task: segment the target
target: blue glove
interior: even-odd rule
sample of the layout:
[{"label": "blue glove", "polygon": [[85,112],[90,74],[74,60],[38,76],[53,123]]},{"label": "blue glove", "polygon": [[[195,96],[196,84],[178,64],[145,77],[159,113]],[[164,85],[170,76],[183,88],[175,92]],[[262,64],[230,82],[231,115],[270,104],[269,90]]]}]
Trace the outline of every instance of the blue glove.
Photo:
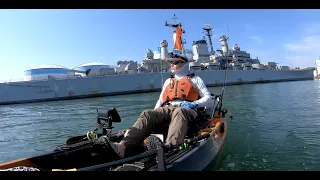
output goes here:
[{"label": "blue glove", "polygon": [[180,106],[183,107],[187,107],[193,109],[197,107],[197,106],[198,105],[193,102],[184,101],[180,103]]}]

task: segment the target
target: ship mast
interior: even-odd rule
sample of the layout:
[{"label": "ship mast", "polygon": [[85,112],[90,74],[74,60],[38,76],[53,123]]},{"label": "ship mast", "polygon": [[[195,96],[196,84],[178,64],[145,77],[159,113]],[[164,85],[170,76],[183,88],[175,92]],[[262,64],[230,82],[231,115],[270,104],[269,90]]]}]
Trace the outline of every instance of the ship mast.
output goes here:
[{"label": "ship mast", "polygon": [[206,24],[204,25],[207,26],[202,29],[205,30],[206,34],[204,35],[207,35],[209,40],[209,44],[211,45],[209,45],[211,49],[211,54],[215,54],[213,47],[212,40],[211,38],[212,34],[211,30],[214,29],[210,26],[212,25]]},{"label": "ship mast", "polygon": [[[186,30],[182,29],[182,25],[180,21],[178,22],[180,23],[176,23],[177,18],[178,19],[174,13],[174,17],[171,19],[173,19],[175,23],[170,24],[169,22],[168,24],[166,20],[165,25],[165,26],[172,27],[175,29],[179,26],[181,27],[182,33],[185,33],[185,31]],[[182,55],[186,55],[185,54],[184,44],[186,43],[186,41],[182,41],[182,37],[181,39],[182,35],[180,38],[182,49]],[[174,32],[176,32],[175,30]]]}]

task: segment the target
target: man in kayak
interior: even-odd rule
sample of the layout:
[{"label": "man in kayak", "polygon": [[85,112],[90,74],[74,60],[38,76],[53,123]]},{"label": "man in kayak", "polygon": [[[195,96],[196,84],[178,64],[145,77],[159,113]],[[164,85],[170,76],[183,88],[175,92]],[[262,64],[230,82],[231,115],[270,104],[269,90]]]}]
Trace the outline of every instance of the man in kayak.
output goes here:
[{"label": "man in kayak", "polygon": [[197,108],[212,106],[213,102],[211,98],[211,94],[201,78],[189,72],[189,61],[185,56],[177,55],[173,55],[166,60],[170,63],[171,70],[174,75],[174,77],[167,79],[164,84],[159,98],[154,108],[155,109],[149,109],[142,112],[138,119],[125,135],[124,139],[119,143],[115,143],[111,144],[118,155],[123,158],[127,149],[134,147],[140,144],[151,134],[155,127],[155,126],[170,122],[167,137],[165,143],[174,145],[183,142],[187,132],[188,126],[188,122],[196,118],[197,116]]}]

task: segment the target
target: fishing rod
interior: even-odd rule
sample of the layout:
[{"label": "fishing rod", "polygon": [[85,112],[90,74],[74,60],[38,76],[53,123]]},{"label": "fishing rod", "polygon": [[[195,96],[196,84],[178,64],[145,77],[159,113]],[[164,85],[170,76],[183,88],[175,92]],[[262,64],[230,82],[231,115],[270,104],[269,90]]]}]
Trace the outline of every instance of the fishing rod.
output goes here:
[{"label": "fishing rod", "polygon": [[[226,83],[227,79],[227,75],[228,63],[229,54],[230,55],[229,49],[228,47],[227,52],[225,66],[224,81],[222,90],[221,95],[221,100],[223,97],[224,93],[227,82]],[[227,35],[228,33],[227,37],[228,35],[227,39],[227,43],[229,46],[229,31],[228,22],[227,24],[227,30],[228,32]]]},{"label": "fishing rod", "polygon": [[[224,67],[224,80],[222,84],[222,87],[220,96],[216,96],[214,97],[214,101],[216,101],[218,100],[218,104],[215,103],[217,102],[214,102],[214,108],[211,110],[213,111],[211,115],[212,118],[214,115],[215,110],[218,109],[220,112],[222,107],[222,102],[225,92],[225,88],[227,84],[227,78],[228,62],[229,56],[230,54],[228,46],[227,48],[227,52],[224,56],[220,56],[223,57],[222,62],[225,64],[221,67]],[[227,31],[228,31],[226,39],[227,41],[227,46],[229,43],[229,31],[228,22],[227,25]]]}]

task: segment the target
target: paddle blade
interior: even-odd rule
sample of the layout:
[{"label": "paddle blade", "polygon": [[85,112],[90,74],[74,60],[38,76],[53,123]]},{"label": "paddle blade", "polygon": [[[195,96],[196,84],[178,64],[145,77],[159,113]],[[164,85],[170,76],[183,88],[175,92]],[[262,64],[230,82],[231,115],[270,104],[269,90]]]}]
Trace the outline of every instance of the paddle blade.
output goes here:
[{"label": "paddle blade", "polygon": [[82,136],[78,136],[72,137],[68,139],[67,138],[66,145],[69,145],[77,143],[82,141],[86,139],[87,139],[87,135],[80,135]]}]

